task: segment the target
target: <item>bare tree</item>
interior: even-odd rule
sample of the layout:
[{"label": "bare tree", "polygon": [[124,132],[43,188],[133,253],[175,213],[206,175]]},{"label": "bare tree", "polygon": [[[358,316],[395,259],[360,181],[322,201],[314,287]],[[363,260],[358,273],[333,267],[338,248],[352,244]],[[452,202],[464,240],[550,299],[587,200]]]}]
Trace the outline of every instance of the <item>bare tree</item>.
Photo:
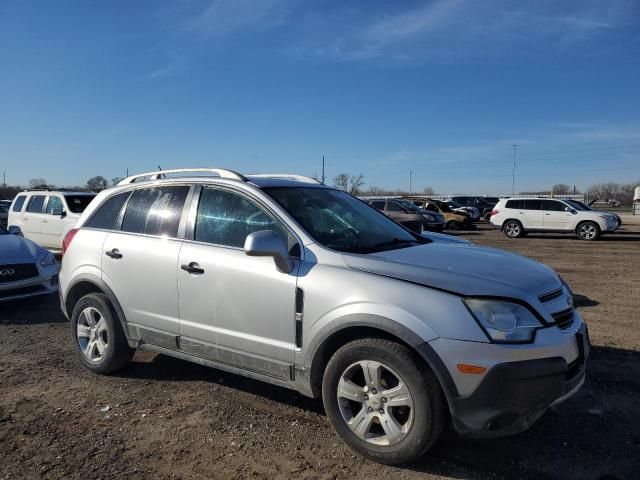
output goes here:
[{"label": "bare tree", "polygon": [[113,178],[112,179],[112,186],[116,186],[119,182],[123,180],[123,177],[115,177]]},{"label": "bare tree", "polygon": [[91,191],[96,192],[103,190],[107,187],[108,183],[107,179],[102,176],[95,176],[90,178],[87,182],[87,186]]},{"label": "bare tree", "polygon": [[423,194],[430,196],[434,195],[435,193],[432,187],[428,186],[423,189]]},{"label": "bare tree", "polygon": [[47,180],[43,178],[36,178],[29,180],[29,188],[47,187]]},{"label": "bare tree", "polygon": [[557,195],[563,195],[570,194],[572,190],[570,186],[566,184],[557,184],[552,187],[552,194]]},{"label": "bare tree", "polygon": [[333,186],[344,191],[348,191],[349,187],[349,181],[350,179],[348,174],[342,173],[338,175],[333,179]]},{"label": "bare tree", "polygon": [[349,192],[353,195],[357,195],[361,192],[362,188],[365,184],[364,179],[364,174],[359,174],[357,175],[353,175],[350,177]]}]

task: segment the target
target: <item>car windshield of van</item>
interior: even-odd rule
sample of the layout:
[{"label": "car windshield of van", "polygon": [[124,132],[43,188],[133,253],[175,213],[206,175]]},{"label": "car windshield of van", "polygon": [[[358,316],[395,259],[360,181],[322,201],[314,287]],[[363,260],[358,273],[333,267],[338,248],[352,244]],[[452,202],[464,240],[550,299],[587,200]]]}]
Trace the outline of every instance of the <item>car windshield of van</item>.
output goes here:
[{"label": "car windshield of van", "polygon": [[289,213],[305,230],[310,236],[323,246],[337,251],[366,254],[401,248],[405,248],[430,242],[425,238],[411,233],[369,205],[342,191],[328,188],[288,187],[272,187],[263,189],[269,195]]},{"label": "car windshield of van", "polygon": [[64,195],[69,209],[72,213],[82,213],[93,199],[96,195]]}]

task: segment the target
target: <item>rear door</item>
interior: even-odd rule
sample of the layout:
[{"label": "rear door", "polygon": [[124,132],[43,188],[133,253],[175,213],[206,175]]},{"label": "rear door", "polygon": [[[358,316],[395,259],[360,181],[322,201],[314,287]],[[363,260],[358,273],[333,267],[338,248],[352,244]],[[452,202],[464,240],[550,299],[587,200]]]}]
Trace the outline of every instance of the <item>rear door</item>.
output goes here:
[{"label": "rear door", "polygon": [[522,222],[525,229],[543,229],[543,220],[542,199],[524,199],[524,209],[519,211],[523,212],[520,216]]},{"label": "rear door", "polygon": [[48,248],[58,249],[61,248],[63,228],[63,223],[62,216],[64,209],[64,204],[60,195],[54,194],[49,194],[46,202],[45,213],[41,221],[42,245]]},{"label": "rear door", "polygon": [[180,348],[194,355],[281,378],[289,378],[295,347],[295,303],[298,260],[289,274],[277,270],[271,257],[250,257],[245,254],[243,248],[247,235],[256,231],[271,230],[281,235],[293,247],[296,243],[293,237],[268,209],[257,201],[240,192],[218,187],[203,187],[198,201],[194,201],[191,217],[195,219],[192,232],[188,231],[180,256],[178,275],[178,287],[180,298]]},{"label": "rear door", "polygon": [[543,210],[544,214],[543,219],[543,228],[546,230],[573,230],[574,216],[570,211],[566,211],[567,205],[557,200],[543,200]]},{"label": "rear door", "polygon": [[33,194],[29,199],[24,213],[22,217],[22,224],[21,229],[24,236],[38,244],[44,243],[42,233],[42,222],[44,215],[44,206],[46,198],[46,194]]},{"label": "rear door", "polygon": [[134,328],[139,337],[150,343],[175,349],[179,326],[177,282],[178,257],[182,242],[180,236],[184,230],[183,210],[191,187],[187,185],[163,185],[135,190],[129,198],[116,230],[108,235],[103,244],[102,269],[103,278],[119,300],[130,328]]}]

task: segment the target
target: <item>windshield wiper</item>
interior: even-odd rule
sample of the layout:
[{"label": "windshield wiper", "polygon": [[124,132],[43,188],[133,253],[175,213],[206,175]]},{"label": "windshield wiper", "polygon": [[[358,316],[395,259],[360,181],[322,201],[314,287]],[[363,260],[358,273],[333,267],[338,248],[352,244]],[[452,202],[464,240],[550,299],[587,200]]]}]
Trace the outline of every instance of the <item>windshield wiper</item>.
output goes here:
[{"label": "windshield wiper", "polygon": [[419,244],[418,240],[412,239],[406,239],[395,237],[389,241],[381,242],[371,245],[372,246],[369,248],[376,249],[403,245],[412,244]]}]

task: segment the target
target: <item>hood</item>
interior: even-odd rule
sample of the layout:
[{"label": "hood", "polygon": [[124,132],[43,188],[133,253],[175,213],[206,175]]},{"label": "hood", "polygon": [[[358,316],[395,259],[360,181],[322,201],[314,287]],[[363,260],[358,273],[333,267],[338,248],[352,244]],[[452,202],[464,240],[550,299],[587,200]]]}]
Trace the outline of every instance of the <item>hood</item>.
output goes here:
[{"label": "hood", "polygon": [[34,261],[35,258],[43,249],[32,241],[16,235],[10,234],[2,234],[0,237],[0,262],[5,263],[19,263],[27,261]]},{"label": "hood", "polygon": [[494,296],[516,298],[533,302],[540,295],[549,292],[562,286],[558,276],[552,269],[540,263],[506,251],[463,243],[455,244],[435,241],[429,244],[366,255],[342,255],[349,268],[403,280],[468,296]]}]

